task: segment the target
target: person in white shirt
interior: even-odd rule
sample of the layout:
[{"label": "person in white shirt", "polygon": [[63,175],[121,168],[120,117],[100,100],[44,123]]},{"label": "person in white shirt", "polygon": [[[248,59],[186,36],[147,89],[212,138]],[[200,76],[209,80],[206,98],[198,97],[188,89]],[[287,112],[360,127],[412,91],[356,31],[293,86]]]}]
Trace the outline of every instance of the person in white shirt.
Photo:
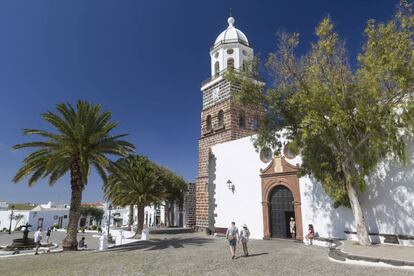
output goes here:
[{"label": "person in white shirt", "polygon": [[243,224],[242,226],[242,230],[240,232],[240,240],[242,243],[244,254],[246,258],[249,254],[248,252],[247,243],[248,241],[250,236],[250,232],[246,224]]},{"label": "person in white shirt", "polygon": [[295,233],[296,231],[295,232],[296,228],[296,224],[295,221],[293,217],[292,218],[291,216],[289,225],[290,227],[290,231],[292,239],[295,239],[296,237]]},{"label": "person in white shirt", "polygon": [[42,237],[41,228],[39,227],[37,231],[34,234],[34,241],[36,246],[35,249],[35,255],[38,255],[38,250],[41,244]]},{"label": "person in white shirt", "polygon": [[230,227],[228,228],[226,233],[226,237],[229,243],[231,255],[233,260],[235,257],[236,249],[236,245],[239,238],[239,232],[236,226],[235,227],[235,222],[232,222]]}]

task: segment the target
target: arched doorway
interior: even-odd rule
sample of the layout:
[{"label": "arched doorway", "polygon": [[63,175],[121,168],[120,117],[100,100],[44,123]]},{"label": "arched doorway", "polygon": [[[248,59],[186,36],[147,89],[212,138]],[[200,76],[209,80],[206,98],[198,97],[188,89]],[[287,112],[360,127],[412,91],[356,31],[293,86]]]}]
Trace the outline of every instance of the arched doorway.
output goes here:
[{"label": "arched doorway", "polygon": [[296,224],[296,239],[301,241],[303,237],[300,189],[298,173],[299,169],[298,165],[294,166],[288,163],[284,157],[274,157],[266,169],[261,170],[261,174],[263,222],[263,239],[269,239],[273,237],[286,238],[290,238],[289,221],[290,217],[294,217]]},{"label": "arched doorway", "polygon": [[271,232],[271,237],[282,238],[292,238],[289,230],[289,221],[291,217],[295,217],[294,206],[294,198],[292,192],[287,187],[282,185],[278,185],[271,191],[269,200],[270,204],[269,212]]}]

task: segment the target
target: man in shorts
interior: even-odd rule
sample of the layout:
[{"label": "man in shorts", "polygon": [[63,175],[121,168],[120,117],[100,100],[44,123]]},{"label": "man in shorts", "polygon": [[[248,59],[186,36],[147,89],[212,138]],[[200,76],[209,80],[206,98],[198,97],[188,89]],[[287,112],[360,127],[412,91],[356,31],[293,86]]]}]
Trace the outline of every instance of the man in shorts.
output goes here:
[{"label": "man in shorts", "polygon": [[227,229],[226,236],[227,241],[228,239],[231,255],[233,260],[235,257],[236,249],[236,245],[239,238],[239,232],[236,226],[235,227],[235,222],[232,222],[230,227]]},{"label": "man in shorts", "polygon": [[35,247],[36,245],[35,250],[35,255],[38,255],[38,251],[41,244],[42,237],[41,230],[41,229],[40,226],[34,234],[34,237]]}]

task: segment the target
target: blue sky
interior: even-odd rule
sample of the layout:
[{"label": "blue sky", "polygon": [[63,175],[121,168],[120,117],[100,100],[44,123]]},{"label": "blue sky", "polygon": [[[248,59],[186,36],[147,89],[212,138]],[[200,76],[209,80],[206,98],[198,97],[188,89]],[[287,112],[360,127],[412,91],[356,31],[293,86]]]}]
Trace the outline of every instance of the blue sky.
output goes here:
[{"label": "blue sky", "polygon": [[[226,28],[229,8],[233,8],[236,26],[245,33],[254,49],[263,58],[276,47],[275,33],[280,30],[301,33],[301,51],[305,51],[314,38],[313,29],[326,14],[332,17],[341,36],[346,40],[352,63],[363,41],[362,33],[367,20],[371,18],[383,21],[391,17],[398,0],[341,0],[332,1],[312,0],[282,1],[212,0],[206,1],[182,0],[134,1],[78,0],[64,1],[0,0],[0,199],[12,202],[45,202],[49,200],[69,202],[70,196],[69,179],[64,178],[51,188],[43,181],[30,188],[25,181],[15,185],[11,181],[26,152],[15,152],[10,149],[13,144],[28,140],[21,133],[21,128],[45,128],[46,124],[40,119],[40,113],[54,109],[56,103],[65,102],[75,103],[79,99],[101,104],[103,108],[112,111],[114,120],[119,121],[118,133],[129,133],[129,141],[135,144],[138,152],[171,169],[190,181],[194,181],[197,173],[197,141],[200,131],[201,94],[200,82],[209,77],[210,70],[209,49],[218,34]],[[101,180],[93,173],[83,196],[83,202],[102,200]]]}]

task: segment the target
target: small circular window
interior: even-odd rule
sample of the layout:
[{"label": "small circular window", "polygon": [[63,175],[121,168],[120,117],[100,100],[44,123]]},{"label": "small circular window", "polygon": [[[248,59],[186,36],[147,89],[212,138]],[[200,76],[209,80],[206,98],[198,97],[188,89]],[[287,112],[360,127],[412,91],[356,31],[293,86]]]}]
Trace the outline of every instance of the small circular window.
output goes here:
[{"label": "small circular window", "polygon": [[283,150],[284,156],[288,159],[294,159],[296,156],[297,155],[293,153],[289,146],[290,145],[289,143],[285,145]]},{"label": "small circular window", "polygon": [[215,53],[214,57],[217,58],[218,58],[219,54],[218,52],[216,53]]},{"label": "small circular window", "polygon": [[244,56],[247,56],[247,51],[245,50],[243,50],[242,53]]},{"label": "small circular window", "polygon": [[228,49],[227,52],[227,54],[231,55],[232,53],[233,55],[234,50],[232,49]]},{"label": "small circular window", "polygon": [[273,154],[270,148],[266,147],[265,147],[261,149],[260,154],[260,159],[263,163],[267,163],[271,161],[272,160],[272,156]]}]

